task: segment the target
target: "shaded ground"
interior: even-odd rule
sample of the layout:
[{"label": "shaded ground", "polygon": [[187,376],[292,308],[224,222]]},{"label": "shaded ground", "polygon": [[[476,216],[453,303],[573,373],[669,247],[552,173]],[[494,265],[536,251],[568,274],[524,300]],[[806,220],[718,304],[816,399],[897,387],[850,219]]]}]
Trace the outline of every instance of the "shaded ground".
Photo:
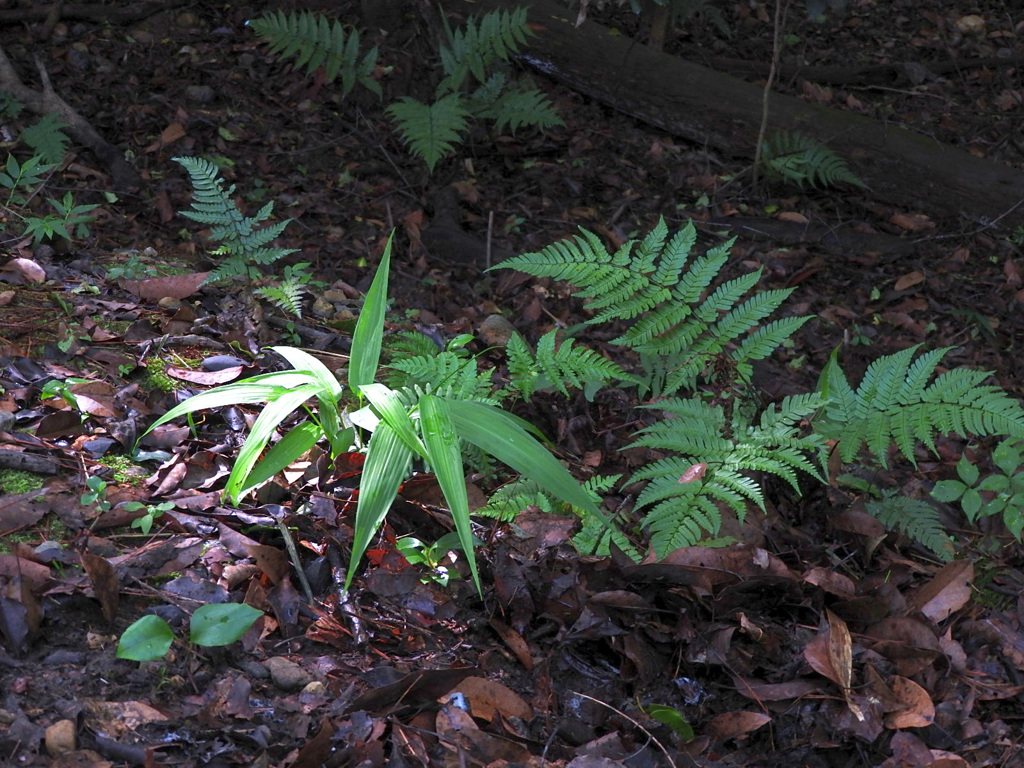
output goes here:
[{"label": "shaded ground", "polygon": [[[735,274],[765,265],[765,287],[796,285],[788,310],[820,318],[759,376],[769,398],[812,386],[827,355],[841,342],[850,368],[914,343],[960,346],[948,362],[988,367],[1011,393],[1020,395],[1020,242],[996,223],[928,219],[929,211],[894,211],[857,192],[748,191],[737,167],[549,86],[566,128],[493,140],[481,133],[432,177],[402,150],[375,100],[354,93],[348,100],[270,60],[243,23],[267,7],[176,10],[131,28],[62,21],[46,43],[29,45],[8,30],[2,43],[28,79],[33,51],[43,56],[56,88],[113,141],[132,149],[149,187],[102,209],[91,238],[62,253],[18,244],[16,253],[44,265],[52,284],[16,287],[0,311],[4,341],[3,410],[16,415],[2,446],[49,462],[45,497],[4,487],[5,556],[0,669],[0,765],[577,765],[1017,765],[1024,680],[1021,550],[999,526],[977,531],[947,510],[966,558],[942,568],[904,540],[873,541],[870,520],[843,496],[777,494],[767,515],[730,531],[746,543],[724,550],[685,550],[647,566],[577,556],[567,543],[574,521],[537,513],[482,529],[485,602],[461,579],[444,589],[394,551],[394,536],[412,533],[431,542],[448,529],[429,492],[408,488],[346,605],[337,587],[338,569],[346,560],[358,466],[296,476],[243,510],[221,506],[220,493],[247,417],[236,408],[208,421],[195,442],[179,430],[180,457],[138,486],[108,471],[110,514],[80,504],[82,473],[99,471],[101,441],[115,454],[173,402],[157,372],[190,392],[212,382],[184,370],[201,357],[293,339],[343,353],[356,301],[392,227],[398,227],[394,314],[449,335],[479,332],[483,319],[500,310],[532,340],[558,323],[577,323],[580,309],[552,286],[500,283],[436,234],[455,225],[510,252],[534,250],[584,225],[615,243],[646,230],[662,214],[673,223],[790,214],[912,241],[910,253],[842,252],[756,237],[757,223],[736,231]],[[192,263],[203,247],[183,234],[190,187],[171,157],[182,154],[217,156],[246,206],[272,200],[295,221],[285,238],[333,287],[296,327],[247,314],[246,303],[212,289],[183,304],[140,301],[108,277],[132,249],[143,263]],[[912,83],[823,88],[794,81],[782,86],[924,131],[999,161],[1021,166],[1022,68],[992,66]],[[952,5],[927,12],[856,5],[854,16],[821,26],[791,21],[807,63],[834,64],[1024,55],[1009,3],[977,6],[984,33],[959,33]],[[166,661],[140,664],[115,659],[117,636],[153,606],[176,628],[196,604],[243,596],[269,614],[242,642],[221,650],[176,647]],[[620,450],[636,427],[632,404],[615,392],[566,406],[543,400],[522,413],[558,439],[577,474],[620,472],[643,458]],[[769,60],[769,28],[748,3],[726,12],[732,39],[694,23],[665,44],[688,57]],[[414,73],[430,51],[415,21],[382,43],[386,98],[422,88]],[[961,446],[950,441],[915,474],[900,466],[875,481],[922,498],[935,480],[950,476]],[[89,375],[89,420],[38,396],[45,380]],[[52,184],[73,188],[82,202],[102,202],[95,160],[83,153]],[[149,536],[129,527],[122,500],[176,499]],[[315,601],[300,596],[277,523],[284,516],[298,542]],[[676,709],[695,730],[690,742],[646,714],[654,704]],[[40,742],[73,731],[79,751],[54,760]],[[838,678],[844,652],[852,656],[853,690],[845,699]],[[471,700],[473,718],[446,696],[455,688]],[[702,227],[705,246],[725,236],[717,225]],[[630,16],[608,18],[630,32]]]}]

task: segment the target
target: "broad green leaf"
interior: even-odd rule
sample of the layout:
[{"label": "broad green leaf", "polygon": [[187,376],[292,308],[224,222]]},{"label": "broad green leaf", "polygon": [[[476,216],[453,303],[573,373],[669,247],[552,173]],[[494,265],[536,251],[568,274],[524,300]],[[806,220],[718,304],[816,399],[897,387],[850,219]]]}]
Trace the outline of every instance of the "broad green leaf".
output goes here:
[{"label": "broad green leaf", "polygon": [[1018,502],[1018,505],[1008,505],[1003,515],[1004,523],[1009,531],[1019,543],[1022,538],[1022,530],[1024,530],[1024,515],[1022,515],[1022,508]]},{"label": "broad green leaf", "polygon": [[655,720],[670,727],[674,731],[685,741],[691,741],[696,737],[692,727],[677,709],[663,705],[651,705],[646,708],[647,714]]},{"label": "broad green leaf", "polygon": [[206,647],[227,645],[240,639],[264,612],[245,604],[233,603],[222,603],[220,604],[206,604],[199,607],[193,614],[190,621],[190,639],[192,643]]},{"label": "broad green leaf", "polygon": [[932,497],[941,502],[952,502],[960,498],[967,489],[967,486],[956,480],[941,480],[936,483],[931,493]]},{"label": "broad green leaf", "polygon": [[986,477],[978,484],[977,489],[980,491],[986,491],[1001,492],[1009,490],[1011,486],[1011,478],[1003,474],[994,474]]},{"label": "broad green leaf", "polygon": [[446,399],[451,419],[459,436],[480,448],[534,482],[543,490],[571,505],[583,509],[610,526],[611,522],[569,472],[536,440],[521,427],[518,420],[498,408],[477,402]]},{"label": "broad green leaf", "polygon": [[310,420],[295,427],[273,446],[252,470],[246,478],[241,487],[240,492],[242,494],[266,481],[291,464],[308,451],[322,437],[323,433],[319,426]]},{"label": "broad green leaf", "polygon": [[973,488],[968,488],[965,492],[961,500],[961,505],[966,515],[971,522],[974,522],[981,508],[983,502],[982,498],[977,490]]},{"label": "broad green leaf", "polygon": [[358,394],[360,386],[371,384],[375,378],[381,351],[387,302],[388,283],[393,236],[393,231],[388,239],[382,258],[370,288],[366,295],[354,332],[348,371],[348,382],[351,389]]},{"label": "broad green leaf", "polygon": [[967,459],[966,455],[962,455],[957,465],[957,472],[962,481],[968,486],[972,486],[977,482],[980,475],[979,469]]},{"label": "broad green leaf", "polygon": [[136,661],[150,661],[162,658],[170,648],[174,638],[172,630],[165,620],[155,615],[147,615],[142,617],[129,626],[122,635],[117,647],[116,654],[118,658]]},{"label": "broad green leaf", "polygon": [[452,422],[447,401],[432,395],[423,395],[420,400],[420,424],[428,461],[432,468],[449,507],[462,548],[467,557],[473,580],[482,598],[482,589],[476,565],[467,492],[459,437]]},{"label": "broad green leaf", "polygon": [[1003,440],[992,453],[992,460],[1000,470],[1007,475],[1013,475],[1021,465],[1022,459],[1020,444],[1010,440]]},{"label": "broad green leaf", "polygon": [[319,391],[319,385],[311,383],[287,392],[267,403],[254,424],[248,437],[239,452],[225,488],[225,496],[236,504],[242,495],[244,482],[274,432],[285,418]]},{"label": "broad green leaf", "polygon": [[344,588],[349,589],[357,564],[361,559],[370,541],[380,526],[397,495],[399,487],[410,471],[413,454],[387,423],[381,422],[371,436],[361,479],[355,519],[351,558]]},{"label": "broad green leaf", "polygon": [[382,421],[388,424],[410,451],[426,458],[425,449],[406,407],[394,391],[382,384],[372,383],[360,387],[359,391],[367,400],[380,417]]}]

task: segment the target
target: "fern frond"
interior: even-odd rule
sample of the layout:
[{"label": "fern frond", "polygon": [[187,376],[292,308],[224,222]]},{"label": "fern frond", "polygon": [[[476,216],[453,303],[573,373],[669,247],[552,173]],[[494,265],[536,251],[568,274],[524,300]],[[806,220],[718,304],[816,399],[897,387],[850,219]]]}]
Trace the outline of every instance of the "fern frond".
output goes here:
[{"label": "fern frond", "polygon": [[611,255],[598,236],[582,228],[579,234],[548,246],[539,252],[515,256],[498,266],[570,282],[593,315],[586,324],[629,321],[628,328],[612,342],[638,351],[646,374],[640,385],[642,394],[668,395],[693,386],[712,360],[733,346],[734,359],[741,363],[767,355],[805,322],[806,318],[791,318],[762,327],[761,323],[789,296],[790,289],[760,292],[744,299],[756,285],[761,275],[759,270],[728,281],[717,287],[706,299],[700,299],[728,259],[733,240],[712,249],[685,268],[697,236],[692,221],[669,240],[663,219],[641,242],[629,240]]},{"label": "fern frond", "polygon": [[384,340],[384,346],[391,359],[397,359],[421,356],[433,357],[438,355],[442,350],[436,341],[424,333],[416,331],[402,331],[402,332],[386,336]]},{"label": "fern frond", "polygon": [[890,496],[878,501],[866,501],[865,506],[866,510],[875,517],[888,529],[897,531],[930,550],[943,561],[951,561],[955,555],[955,547],[940,521],[937,508],[923,500],[899,496]]},{"label": "fern frond", "polygon": [[298,318],[302,318],[302,298],[308,289],[308,283],[297,279],[282,281],[276,285],[265,286],[254,289],[254,293],[275,305],[281,310]]},{"label": "fern frond", "polygon": [[389,384],[395,388],[404,387],[424,387],[437,394],[443,394],[461,399],[482,400],[488,399],[493,391],[490,379],[490,371],[479,371],[475,358],[464,358],[451,351],[444,351],[434,355],[406,357],[388,363],[388,368],[403,375],[389,377]]},{"label": "fern frond", "polygon": [[428,106],[410,97],[405,97],[388,107],[387,111],[395,122],[399,132],[414,154],[424,159],[431,173],[439,160],[454,152],[454,145],[462,142],[461,134],[466,131],[470,115],[461,96],[455,92],[443,97],[433,104]]},{"label": "fern frond", "polygon": [[348,95],[357,81],[380,96],[380,86],[372,77],[379,51],[375,46],[359,60],[360,38],[358,31],[346,32],[340,22],[330,20],[322,14],[306,11],[285,13],[281,10],[247,22],[249,26],[270,45],[270,51],[284,58],[296,57],[295,69],[305,68],[308,75],[323,67],[326,81],[330,83],[341,76],[343,95]]},{"label": "fern frond", "polygon": [[764,144],[762,156],[763,166],[769,176],[796,184],[802,188],[805,182],[814,187],[828,187],[843,183],[863,188],[867,187],[850,169],[844,160],[819,142],[803,134],[778,130]]},{"label": "fern frond", "polygon": [[992,373],[961,368],[949,370],[928,384],[939,362],[951,348],[938,349],[924,354],[913,362],[917,346],[878,359],[871,364],[856,392],[851,389],[834,353],[821,377],[818,390],[829,399],[823,417],[814,427],[823,435],[838,440],[842,461],[851,461],[864,446],[886,467],[888,446],[895,444],[902,455],[916,465],[914,450],[918,440],[935,453],[935,435],[950,433],[963,437],[993,435],[1024,437],[1024,408],[998,387],[982,384]]},{"label": "fern frond", "polygon": [[173,159],[187,170],[193,186],[192,210],[179,212],[188,219],[210,226],[210,237],[219,244],[212,254],[225,257],[207,279],[208,283],[244,274],[250,281],[258,276],[257,266],[269,265],[297,250],[266,246],[280,235],[292,219],[260,227],[272,214],[273,203],[267,203],[252,217],[244,216],[233,200],[234,185],[225,188],[216,165],[202,158],[178,157]]},{"label": "fern frond", "polygon": [[35,154],[42,158],[43,163],[59,163],[64,159],[70,139],[61,131],[68,126],[62,122],[56,113],[51,113],[46,115],[33,125],[24,129],[21,134],[21,138],[31,147]]},{"label": "fern frond", "polygon": [[615,364],[590,349],[573,346],[573,339],[566,339],[556,346],[556,331],[550,331],[539,339],[535,356],[519,334],[514,334],[509,340],[507,349],[510,384],[526,398],[530,397],[538,390],[551,387],[567,397],[569,388],[586,389],[590,399],[596,390],[612,380],[631,381],[632,377]]},{"label": "fern frond", "polygon": [[557,114],[549,98],[538,89],[516,89],[505,91],[480,111],[477,116],[494,120],[496,130],[500,132],[507,126],[513,134],[522,126],[530,126],[543,129],[565,124]]},{"label": "fern frond", "polygon": [[526,21],[528,9],[522,6],[511,11],[492,11],[486,14],[478,21],[471,16],[464,26],[450,35],[449,44],[441,48],[441,59],[446,78],[438,87],[439,93],[454,93],[460,89],[470,73],[480,83],[487,81],[489,68],[498,61],[508,61],[533,34]]}]

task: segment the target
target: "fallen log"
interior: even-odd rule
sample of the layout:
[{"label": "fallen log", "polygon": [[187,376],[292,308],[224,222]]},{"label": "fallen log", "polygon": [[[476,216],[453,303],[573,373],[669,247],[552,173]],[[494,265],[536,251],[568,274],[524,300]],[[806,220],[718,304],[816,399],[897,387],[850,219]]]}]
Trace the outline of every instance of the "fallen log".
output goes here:
[{"label": "fallen log", "polygon": [[[519,59],[551,78],[666,132],[733,157],[752,158],[762,112],[763,88],[646,47],[588,20],[576,29],[574,12],[551,0],[448,0],[445,9],[477,17],[491,10],[528,5],[530,22],[536,33]],[[871,195],[892,204],[963,217],[982,227],[997,222],[1002,226],[1024,223],[1024,172],[965,152],[908,129],[773,92],[770,97],[769,130],[796,131],[816,139],[843,157],[870,189]]]}]

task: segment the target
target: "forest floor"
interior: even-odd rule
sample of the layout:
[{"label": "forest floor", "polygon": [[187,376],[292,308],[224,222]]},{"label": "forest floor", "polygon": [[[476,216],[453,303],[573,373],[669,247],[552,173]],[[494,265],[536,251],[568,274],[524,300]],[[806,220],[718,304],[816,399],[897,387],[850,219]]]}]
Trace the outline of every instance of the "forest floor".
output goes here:
[{"label": "forest floor", "polygon": [[[645,565],[579,555],[570,547],[573,519],[526,510],[512,525],[481,521],[483,601],[466,578],[442,585],[397,553],[395,538],[410,534],[431,542],[451,529],[429,480],[407,487],[346,599],[334,579],[347,554],[358,465],[302,475],[235,509],[220,494],[253,409],[231,409],[167,438],[173,461],[132,465],[123,450],[175,401],[172,390],[200,391],[224,377],[196,364],[215,355],[236,355],[248,374],[272,363],[251,358],[266,344],[296,344],[340,355],[389,232],[396,230],[390,329],[427,329],[441,339],[472,333],[474,351],[486,350],[486,319],[500,313],[530,340],[583,319],[581,305],[546,281],[507,279],[444,245],[453,226],[498,253],[534,251],[584,226],[614,245],[644,233],[663,215],[673,230],[694,219],[703,249],[738,235],[725,278],[764,267],[763,288],[795,287],[785,311],[816,316],[757,376],[766,401],[811,388],[835,347],[856,380],[872,359],[917,344],[956,347],[945,363],[985,368],[1015,398],[1024,396],[1021,256],[1024,236],[993,221],[967,221],[876,203],[868,192],[769,186],[754,193],[743,163],[709,155],[538,77],[566,126],[496,138],[479,131],[431,176],[394,135],[382,106],[412,89],[433,54],[417,17],[380,40],[384,101],[355,90],[349,97],[271,57],[244,22],[293,2],[180,6],[131,25],[67,19],[38,41],[39,22],[5,28],[0,41],[25,80],[34,83],[37,54],[61,94],[113,143],[131,150],[146,185],[111,201],[102,164],[83,151],[51,178],[44,195],[100,204],[89,236],[56,247],[9,239],[13,262],[0,273],[0,412],[6,412],[0,447],[30,457],[44,484],[7,471],[0,506],[0,764],[72,766],[567,765],[582,766],[1024,766],[1024,552],[998,519],[969,524],[956,506],[942,509],[959,553],[949,564],[894,533],[884,538],[854,498],[835,489],[773,494],[767,510],[727,529],[740,543],[721,549],[687,549]],[[809,64],[965,61],[953,75],[831,89],[790,78],[779,89],[913,129],[1024,170],[1024,66],[970,68],[971,58],[1024,57],[1024,27],[1005,2],[980,0],[967,22],[951,1],[915,6],[851,0],[849,12],[817,25],[790,11],[787,44]],[[293,221],[281,240],[326,283],[300,321],[216,287],[157,301],[209,266],[199,226],[176,214],[190,206],[189,182],[173,156],[214,158],[249,212],[269,201]],[[542,397],[517,412],[552,436],[576,475],[627,473],[646,458],[626,446],[640,421],[631,396],[607,390],[590,402]],[[178,628],[195,605],[243,597],[268,613],[240,642],[219,649],[176,645],[163,661],[139,663],[115,658],[118,636],[153,608]],[[745,1],[728,4],[720,20],[696,18],[668,36],[664,49],[691,59],[771,60],[771,23],[763,5]],[[900,252],[835,250],[758,234],[756,220],[818,223],[888,236]],[[897,460],[869,480],[917,499],[954,472],[964,443],[948,439],[914,468]],[[293,579],[278,520],[297,542],[314,598],[310,604]],[[122,502],[174,503],[144,535]],[[108,512],[80,502],[86,475],[105,480]],[[41,392],[48,380],[66,383],[88,416]],[[642,37],[636,17],[606,9],[600,20]],[[346,21],[358,19],[358,3],[324,4]],[[984,468],[993,443],[968,446]],[[653,718],[657,706],[679,717],[674,728]],[[844,653],[853,672],[849,690],[840,686]],[[167,277],[152,296],[138,279]]]}]

